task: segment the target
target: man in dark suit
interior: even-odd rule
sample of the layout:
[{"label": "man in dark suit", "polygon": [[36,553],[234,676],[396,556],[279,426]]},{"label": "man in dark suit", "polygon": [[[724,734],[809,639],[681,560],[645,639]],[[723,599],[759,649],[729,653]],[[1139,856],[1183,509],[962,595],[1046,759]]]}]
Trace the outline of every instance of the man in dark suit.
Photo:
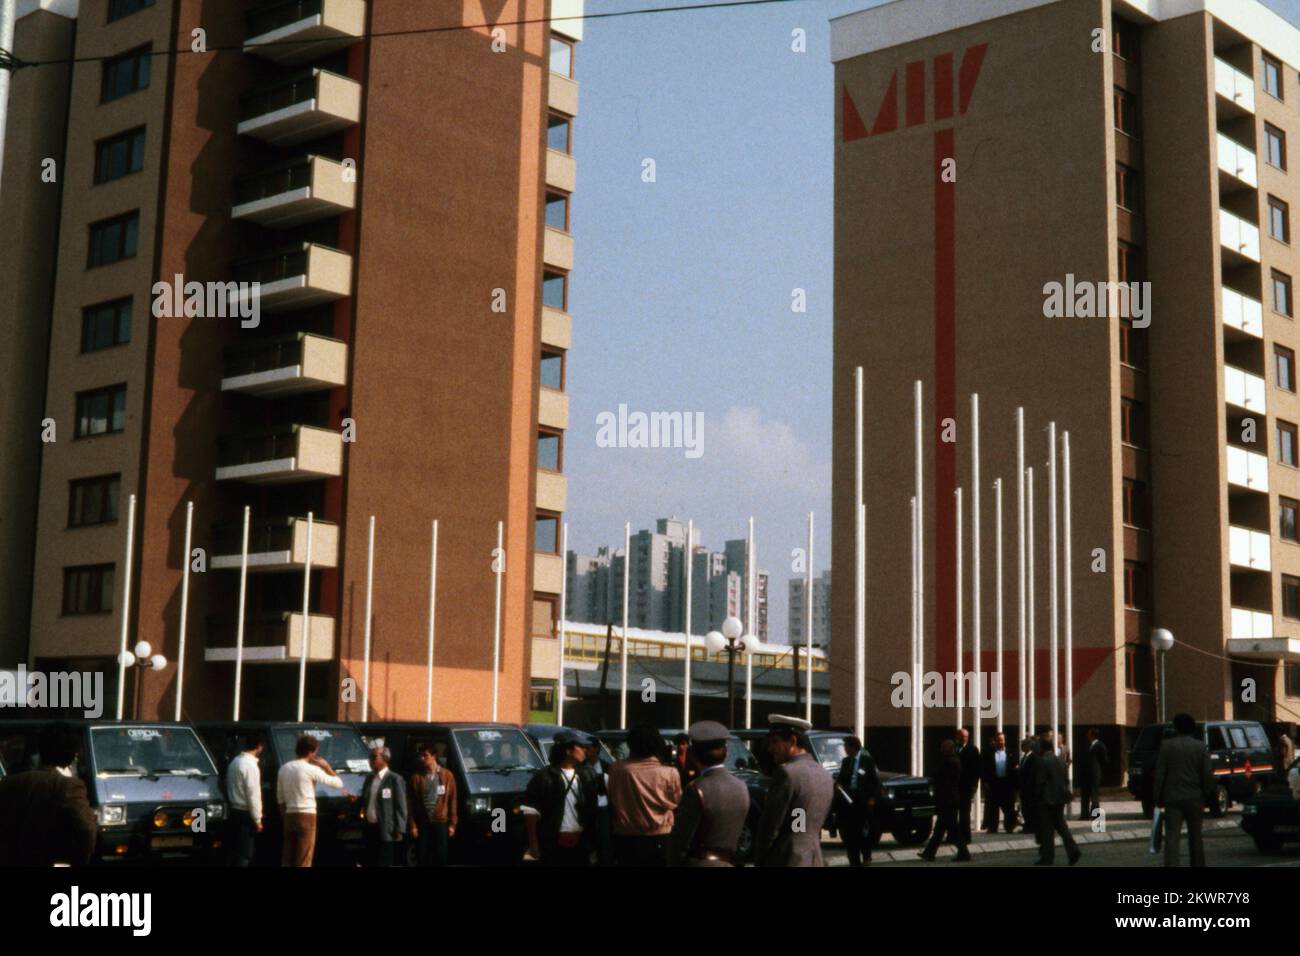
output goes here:
[{"label": "man in dark suit", "polygon": [[41,763],[39,767],[0,780],[0,866],[52,866],[57,863],[85,866],[92,858],[97,836],[97,817],[89,803],[85,783],[72,773],[71,767],[79,755],[81,737],[72,726],[57,723],[44,726],[39,733],[38,744]]},{"label": "man in dark suit", "polygon": [[991,748],[985,752],[983,763],[984,813],[984,829],[989,833],[996,833],[1000,814],[1005,832],[1011,832],[1016,824],[1015,801],[1017,791],[1019,764],[1016,754],[1007,750],[1005,733],[999,732],[994,735]]},{"label": "man in dark suit", "polygon": [[846,754],[836,779],[836,822],[845,847],[850,865],[855,867],[871,863],[872,841],[870,827],[872,812],[880,793],[881,784],[874,760],[855,735],[844,739]]},{"label": "man in dark suit", "polygon": [[1040,830],[1040,858],[1036,864],[1052,865],[1054,861],[1054,837],[1059,834],[1065,847],[1070,865],[1075,864],[1082,855],[1070,833],[1065,817],[1065,807],[1072,797],[1066,776],[1065,764],[1055,752],[1054,731],[1048,730],[1043,735],[1036,773],[1037,807]]},{"label": "man in dark suit", "polygon": [[971,806],[981,775],[981,763],[979,749],[970,742],[970,730],[964,727],[957,731],[956,754],[961,767],[960,782],[959,824],[966,844],[972,842],[971,819]]},{"label": "man in dark suit", "polygon": [[1100,737],[1100,731],[1094,727],[1087,732],[1088,746],[1079,765],[1079,783],[1081,794],[1081,805],[1080,820],[1090,820],[1093,811],[1100,808],[1099,791],[1104,771],[1108,763],[1108,752]]},{"label": "man in dark suit", "polygon": [[399,854],[408,826],[408,809],[407,790],[404,780],[389,768],[391,757],[390,749],[380,746],[371,751],[372,772],[365,780],[361,798],[365,811],[367,837],[370,843],[371,859],[380,867],[393,867],[399,864]]},{"label": "man in dark suit", "polygon": [[691,756],[699,771],[686,788],[674,816],[673,829],[669,838],[669,861],[672,866],[717,867],[731,866],[751,805],[748,787],[726,768],[728,729],[714,721],[701,721],[692,725],[689,732]]},{"label": "man in dark suit", "polygon": [[1205,867],[1202,825],[1204,809],[1215,789],[1212,764],[1206,745],[1197,733],[1197,727],[1193,716],[1180,712],[1173,720],[1176,736],[1163,741],[1158,752],[1153,793],[1155,805],[1162,808],[1165,822],[1164,845],[1164,862],[1167,867],[1178,866],[1180,833],[1184,820],[1187,824],[1190,861],[1193,867]]},{"label": "man in dark suit", "polygon": [[770,727],[767,746],[777,766],[764,804],[755,839],[755,859],[760,867],[819,867],[825,865],[821,850],[821,832],[833,802],[834,782],[830,775],[811,755],[807,732],[812,725],[803,719],[769,714]]},{"label": "man in dark suit", "polygon": [[941,756],[932,780],[935,793],[936,819],[934,829],[928,845],[919,855],[923,860],[934,861],[939,845],[949,836],[957,846],[957,854],[953,862],[963,862],[971,860],[966,839],[959,821],[959,810],[961,803],[961,788],[962,766],[956,754],[956,745],[952,739],[945,739],[941,745]]},{"label": "man in dark suit", "polygon": [[1040,840],[1038,815],[1037,774],[1039,763],[1040,743],[1037,737],[1031,735],[1021,741],[1022,755],[1018,772],[1021,810],[1023,824],[1022,831],[1034,834],[1036,844]]}]

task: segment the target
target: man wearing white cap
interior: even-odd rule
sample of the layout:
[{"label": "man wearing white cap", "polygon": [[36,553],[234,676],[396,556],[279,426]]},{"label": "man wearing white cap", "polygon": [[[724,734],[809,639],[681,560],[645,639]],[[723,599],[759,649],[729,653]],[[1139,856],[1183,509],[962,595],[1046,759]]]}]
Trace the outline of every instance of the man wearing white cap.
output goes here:
[{"label": "man wearing white cap", "polygon": [[759,866],[782,867],[812,867],[825,865],[821,851],[821,831],[833,801],[834,783],[829,773],[811,756],[807,733],[812,724],[799,718],[774,714],[769,716],[768,749],[777,765],[756,834],[755,858]]}]

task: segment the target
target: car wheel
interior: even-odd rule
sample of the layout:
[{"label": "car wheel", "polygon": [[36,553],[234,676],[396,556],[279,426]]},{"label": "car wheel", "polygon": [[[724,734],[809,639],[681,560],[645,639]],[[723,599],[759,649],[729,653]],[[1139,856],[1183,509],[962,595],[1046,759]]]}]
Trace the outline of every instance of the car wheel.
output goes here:
[{"label": "car wheel", "polygon": [[1282,848],[1282,840],[1271,830],[1267,832],[1254,835],[1253,840],[1258,851],[1265,854],[1272,854],[1280,852]]},{"label": "car wheel", "polygon": [[1150,820],[1154,814],[1154,802],[1152,798],[1143,798],[1141,801],[1141,808],[1143,817]]},{"label": "car wheel", "polygon": [[1209,806],[1210,817],[1217,818],[1223,817],[1226,813],[1230,804],[1230,798],[1226,786],[1222,785],[1217,785],[1215,791]]},{"label": "car wheel", "polygon": [[897,842],[902,846],[916,846],[924,842],[930,835],[933,825],[931,820],[920,823],[915,823],[895,828],[891,832]]}]

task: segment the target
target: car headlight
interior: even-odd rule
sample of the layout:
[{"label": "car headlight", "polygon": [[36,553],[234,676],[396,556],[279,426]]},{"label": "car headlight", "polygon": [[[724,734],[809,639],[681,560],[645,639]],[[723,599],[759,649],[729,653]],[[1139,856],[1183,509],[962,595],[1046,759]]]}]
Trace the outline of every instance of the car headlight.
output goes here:
[{"label": "car headlight", "polygon": [[127,820],[126,806],[121,805],[109,805],[100,806],[97,813],[99,826],[117,826],[126,824]]},{"label": "car headlight", "polygon": [[207,817],[209,821],[224,820],[226,817],[226,806],[222,803],[208,803],[205,808]]},{"label": "car headlight", "polygon": [[152,818],[153,826],[158,829],[166,828],[169,819],[166,811],[159,809],[161,810],[156,811]]},{"label": "car headlight", "polygon": [[488,797],[475,797],[472,802],[471,809],[471,813],[491,813],[491,799]]},{"label": "car headlight", "polygon": [[882,795],[883,799],[888,800],[894,800],[896,796],[894,792],[890,789],[887,788],[882,790]]}]

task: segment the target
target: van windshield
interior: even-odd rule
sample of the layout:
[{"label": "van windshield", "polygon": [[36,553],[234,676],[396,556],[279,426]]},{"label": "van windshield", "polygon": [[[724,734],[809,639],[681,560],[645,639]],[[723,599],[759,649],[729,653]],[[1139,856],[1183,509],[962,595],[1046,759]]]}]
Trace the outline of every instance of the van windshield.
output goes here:
[{"label": "van windshield", "polygon": [[90,744],[96,771],[100,776],[145,776],[178,775],[201,776],[215,775],[215,768],[195,733],[187,727],[105,727],[91,729]]},{"label": "van windshield", "polygon": [[466,770],[470,772],[483,771],[528,770],[540,769],[541,765],[533,747],[521,731],[508,728],[473,730],[457,730],[453,732]]},{"label": "van windshield", "polygon": [[369,751],[358,733],[353,729],[344,727],[312,728],[284,727],[273,730],[272,735],[277,756],[282,764],[296,759],[295,747],[300,736],[310,736],[318,742],[319,748],[318,753],[336,772],[364,774],[370,772]]}]

